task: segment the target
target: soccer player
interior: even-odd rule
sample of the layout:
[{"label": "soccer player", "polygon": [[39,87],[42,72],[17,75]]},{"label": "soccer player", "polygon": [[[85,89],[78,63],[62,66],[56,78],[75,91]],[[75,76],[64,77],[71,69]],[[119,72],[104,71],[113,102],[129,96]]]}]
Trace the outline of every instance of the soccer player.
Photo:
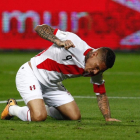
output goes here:
[{"label": "soccer player", "polygon": [[1,115],[1,119],[11,119],[14,115],[24,121],[45,121],[48,115],[56,119],[62,119],[77,120],[81,119],[81,115],[78,107],[72,96],[65,88],[62,83],[62,81],[68,78],[72,78],[82,76],[91,76],[91,84],[93,84],[94,91],[96,94],[99,108],[102,114],[106,121],[120,121],[111,117],[108,99],[106,93],[104,82],[102,78],[102,73],[106,70],[114,65],[115,58],[115,54],[111,49],[104,47],[99,48],[95,49],[91,47],[84,41],[75,34],[70,32],[65,32],[58,29],[54,29],[48,25],[42,24],[44,25],[38,25],[35,29],[38,35],[44,39],[48,40],[53,43],[49,48],[43,51],[21,66],[17,73],[16,78],[16,85],[19,92],[24,101],[27,106],[22,107],[18,106],[16,100],[12,98],[8,100],[7,104]]}]

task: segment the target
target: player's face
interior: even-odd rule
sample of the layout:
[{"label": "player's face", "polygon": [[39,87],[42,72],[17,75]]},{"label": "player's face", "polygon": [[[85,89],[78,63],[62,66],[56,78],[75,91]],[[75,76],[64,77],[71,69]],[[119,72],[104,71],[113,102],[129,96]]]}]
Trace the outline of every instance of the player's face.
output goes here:
[{"label": "player's face", "polygon": [[85,67],[85,72],[90,74],[90,76],[93,76],[99,74],[100,72],[104,72],[107,68],[105,64],[105,63],[100,61],[98,53],[94,53],[86,60]]}]

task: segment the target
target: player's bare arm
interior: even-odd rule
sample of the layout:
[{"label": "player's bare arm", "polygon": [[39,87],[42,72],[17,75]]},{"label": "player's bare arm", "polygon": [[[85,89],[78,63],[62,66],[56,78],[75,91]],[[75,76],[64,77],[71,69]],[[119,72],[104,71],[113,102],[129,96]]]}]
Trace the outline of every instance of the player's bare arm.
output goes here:
[{"label": "player's bare arm", "polygon": [[62,41],[59,39],[53,34],[55,29],[45,24],[41,25],[38,25],[35,29],[35,30],[40,37],[53,43],[54,43],[60,47],[65,47],[65,49],[69,49],[71,47],[75,47],[71,40]]},{"label": "player's bare arm", "polygon": [[97,95],[97,99],[99,108],[104,117],[106,121],[121,121],[113,118],[111,118],[111,116],[109,104],[109,102],[106,94],[100,94],[102,95]]}]

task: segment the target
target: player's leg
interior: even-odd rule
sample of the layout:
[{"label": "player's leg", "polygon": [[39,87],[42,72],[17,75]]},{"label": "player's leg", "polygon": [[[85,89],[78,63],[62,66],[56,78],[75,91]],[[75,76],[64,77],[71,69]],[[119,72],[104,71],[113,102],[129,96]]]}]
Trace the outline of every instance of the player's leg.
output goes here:
[{"label": "player's leg", "polygon": [[75,101],[74,100],[74,99],[69,92],[65,89],[63,85],[59,83],[57,88],[59,90],[49,91],[48,93],[48,88],[49,87],[44,87],[44,85],[42,85],[44,90],[43,90],[45,93],[45,88],[46,88],[46,93],[43,94],[43,96],[45,103],[49,106],[46,106],[47,112],[48,115],[56,119],[66,119],[75,120],[79,120],[81,117],[80,111]]},{"label": "player's leg", "polygon": [[65,119],[73,120],[77,120],[81,119],[81,116],[80,111],[76,103],[74,102],[76,101],[71,101],[73,102],[67,103],[58,107],[48,107],[46,104],[46,108],[48,116],[49,116],[56,119],[61,120],[67,120]]},{"label": "player's leg", "polygon": [[46,120],[47,117],[47,113],[44,101],[43,99],[34,99],[36,100],[32,100],[27,103],[28,106],[30,111],[31,121],[42,121]]},{"label": "player's leg", "polygon": [[[11,105],[8,110],[9,110],[9,115],[8,113],[9,118],[13,116],[17,116],[19,118],[24,121],[44,121],[47,117],[47,113],[45,105],[43,99],[35,99],[30,101],[26,104],[29,106],[25,106],[21,107],[17,105]],[[5,118],[3,116],[3,119],[6,119],[6,118],[9,119],[7,117]]]},{"label": "player's leg", "polygon": [[[33,72],[28,63],[27,63],[23,65],[18,72],[16,78],[16,82],[17,88],[19,92],[25,103],[28,107],[28,115],[30,112],[30,115],[28,117],[30,116],[30,120],[33,121],[42,121],[46,119],[47,118],[47,114],[44,102],[43,100],[41,87],[39,82],[36,78]],[[21,112],[20,115],[23,114],[23,115],[25,114]],[[26,115],[26,112],[25,113]]]},{"label": "player's leg", "polygon": [[[8,113],[7,115],[17,116],[19,118],[24,121],[32,121],[30,120],[37,121],[42,121],[46,119],[47,115],[46,109],[45,106],[42,95],[42,93],[40,85],[33,72],[29,66],[28,63],[27,63],[22,66],[21,67],[18,72],[16,78],[16,82],[17,88],[20,94],[24,101],[28,106],[20,107],[17,105],[9,105],[6,109]],[[4,116],[3,118],[5,118]]]},{"label": "player's leg", "polygon": [[17,105],[12,105],[14,106],[10,106],[9,109],[9,115],[13,117],[14,116],[16,116],[23,121],[31,121],[30,112],[29,108],[26,106],[21,107]]},{"label": "player's leg", "polygon": [[53,107],[48,107],[46,104],[47,115],[55,119],[60,120],[65,120],[67,118],[63,115],[62,114],[57,108]]},{"label": "player's leg", "polygon": [[72,102],[65,104],[62,105],[56,108],[61,112],[61,114],[67,118],[67,119],[74,120],[80,120],[81,118],[80,110],[79,109],[75,101],[72,101]]},{"label": "player's leg", "polygon": [[81,115],[78,107],[76,103],[74,102],[76,101],[71,101],[73,102],[67,103],[58,107],[48,107],[46,104],[46,108],[48,116],[49,116],[58,120],[68,120],[66,119],[73,120],[77,120],[81,119]]}]

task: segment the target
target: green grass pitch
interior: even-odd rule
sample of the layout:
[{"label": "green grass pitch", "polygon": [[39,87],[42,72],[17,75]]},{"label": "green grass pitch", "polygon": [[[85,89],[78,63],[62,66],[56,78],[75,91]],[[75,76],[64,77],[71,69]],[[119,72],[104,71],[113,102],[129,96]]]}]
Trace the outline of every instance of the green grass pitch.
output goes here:
[{"label": "green grass pitch", "polygon": [[[55,120],[49,117],[46,121],[42,122],[24,122],[15,117],[11,120],[0,120],[0,139],[3,140],[139,140],[140,138],[140,54],[136,53],[116,53],[116,60],[115,64],[113,68],[108,70],[104,74],[104,76],[107,94],[109,98],[110,105],[112,117],[120,120],[123,122],[105,122],[105,121],[98,108],[96,98],[91,84],[90,83],[90,78],[83,78],[83,77],[71,79],[66,80],[63,82],[65,86],[71,93],[74,97],[81,111],[82,117],[81,121],[63,121]],[[18,69],[21,65],[38,53],[32,52],[0,52],[0,101],[4,101],[12,97],[16,99],[22,99],[16,89],[15,82],[15,76]],[[4,108],[6,103],[0,103],[0,113]],[[24,102],[18,102],[19,106],[24,106]]]}]

